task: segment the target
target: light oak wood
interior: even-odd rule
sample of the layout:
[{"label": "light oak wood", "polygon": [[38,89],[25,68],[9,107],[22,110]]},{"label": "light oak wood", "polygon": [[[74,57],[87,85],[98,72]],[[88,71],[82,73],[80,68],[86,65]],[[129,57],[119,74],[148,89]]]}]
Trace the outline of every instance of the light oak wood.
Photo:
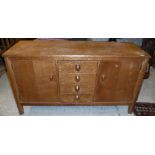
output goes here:
[{"label": "light oak wood", "polygon": [[22,60],[14,60],[12,63],[12,65],[14,72],[16,80],[17,86],[18,84],[18,89],[20,93],[20,100],[29,102],[30,101],[36,101],[40,102],[47,101],[57,101],[58,97],[58,87],[57,80],[58,76],[56,74],[55,68],[55,64],[52,62],[44,61],[40,61],[34,60],[36,61]]},{"label": "light oak wood", "polygon": [[95,61],[61,61],[59,65],[59,70],[61,74],[63,74],[67,72],[67,74],[70,73],[86,73],[84,74],[88,73],[90,74],[91,73],[96,73],[97,67],[97,62]]},{"label": "light oak wood", "polygon": [[75,73],[71,74],[64,74],[60,73],[59,76],[60,80],[60,84],[81,84],[79,85],[83,84],[81,85],[85,84],[88,85],[94,83],[95,85],[96,74],[78,74],[80,73],[74,74]]},{"label": "light oak wood", "polygon": [[100,68],[98,74],[98,79],[96,92],[95,99],[96,103],[98,100],[99,102],[104,101],[106,102],[111,101],[131,101],[133,97],[133,92],[136,82],[140,69],[141,69],[142,59],[137,59],[136,61],[132,61],[134,60],[130,58],[125,58],[123,59],[121,61],[121,59],[108,61],[101,61],[100,64]]},{"label": "light oak wood", "polygon": [[82,105],[83,103],[88,104],[89,102],[89,104],[93,102],[93,100],[92,95],[84,94],[78,94],[72,95],[74,94],[70,94],[66,95],[61,95],[61,100],[64,104],[67,103],[79,105]]},{"label": "light oak wood", "polygon": [[60,86],[60,93],[63,94],[69,94],[80,93],[84,94],[82,93],[87,94],[93,94],[94,92],[95,85],[93,85],[93,83],[89,85],[72,84],[67,85],[69,84],[61,85]]},{"label": "light oak wood", "polygon": [[[53,41],[43,40],[39,40],[37,41],[20,41],[17,43],[12,47],[5,53],[5,56],[12,57],[17,57],[24,58],[22,57],[30,58],[47,57],[52,57],[56,59],[58,59],[65,60],[66,57],[68,61],[68,59],[71,60],[88,60],[85,58],[92,58],[92,60],[96,60],[93,58],[101,59],[107,57],[135,57],[145,56],[148,57],[148,54],[135,45],[130,43],[101,42],[87,41],[67,41],[59,40]],[[80,59],[77,58],[80,57]],[[63,55],[63,59],[62,58]]]},{"label": "light oak wood", "polygon": [[73,41],[45,41],[41,40],[39,41],[21,41],[16,44],[5,53],[4,54],[5,60],[10,81],[19,111],[22,115],[23,111],[23,106],[28,105],[128,105],[129,107],[128,112],[131,113],[138,96],[142,83],[147,64],[149,59],[149,55],[135,45],[130,43],[97,42],[89,41],[81,41],[77,42]]},{"label": "light oak wood", "polygon": [[10,85],[11,85],[14,96],[17,106],[18,109],[20,114],[23,114],[24,112],[23,106],[20,101],[19,98],[20,94],[19,96],[19,92],[17,86],[16,80],[14,74],[14,72],[12,68],[11,61],[10,62],[9,58],[5,57],[5,61],[7,70],[7,74],[9,79]]}]

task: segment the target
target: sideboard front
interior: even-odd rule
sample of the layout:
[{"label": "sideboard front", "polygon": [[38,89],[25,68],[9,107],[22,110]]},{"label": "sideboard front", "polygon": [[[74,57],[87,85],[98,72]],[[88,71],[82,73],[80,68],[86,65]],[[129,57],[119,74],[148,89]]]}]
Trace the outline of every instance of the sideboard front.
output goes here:
[{"label": "sideboard front", "polygon": [[133,108],[139,94],[149,57],[146,53],[136,46],[132,44],[122,43],[107,43],[85,42],[49,41],[36,41],[22,42],[18,43],[10,49],[4,54],[8,75],[19,111],[22,115],[24,111],[23,106],[28,105],[128,105],[130,114],[133,110]]}]

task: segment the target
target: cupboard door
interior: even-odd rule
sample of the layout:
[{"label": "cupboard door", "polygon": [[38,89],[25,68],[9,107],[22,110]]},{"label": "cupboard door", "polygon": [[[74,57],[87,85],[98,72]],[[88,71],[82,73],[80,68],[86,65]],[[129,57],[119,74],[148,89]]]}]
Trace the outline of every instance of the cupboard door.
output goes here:
[{"label": "cupboard door", "polygon": [[101,61],[100,63],[98,76],[96,88],[95,101],[98,102],[115,102],[132,101],[133,97],[134,90],[135,86],[138,76],[139,72],[141,68],[142,60],[140,59],[134,59],[125,58],[121,59],[113,60],[109,60]]},{"label": "cupboard door", "polygon": [[21,101],[30,102],[35,102],[41,101],[39,102],[46,101],[56,101],[58,97],[57,77],[55,68],[55,64],[54,62],[39,60],[13,60],[12,63],[13,70],[19,92],[19,96]]}]

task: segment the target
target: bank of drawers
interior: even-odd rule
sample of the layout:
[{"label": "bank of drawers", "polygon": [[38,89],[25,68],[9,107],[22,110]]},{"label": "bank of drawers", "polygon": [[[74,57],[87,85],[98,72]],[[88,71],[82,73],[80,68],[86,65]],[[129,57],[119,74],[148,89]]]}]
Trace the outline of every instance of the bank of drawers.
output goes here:
[{"label": "bank of drawers", "polygon": [[63,61],[59,62],[59,75],[60,89],[60,93],[61,101],[67,103],[87,103],[92,102],[94,93],[96,77],[97,67],[97,62],[95,61]]}]

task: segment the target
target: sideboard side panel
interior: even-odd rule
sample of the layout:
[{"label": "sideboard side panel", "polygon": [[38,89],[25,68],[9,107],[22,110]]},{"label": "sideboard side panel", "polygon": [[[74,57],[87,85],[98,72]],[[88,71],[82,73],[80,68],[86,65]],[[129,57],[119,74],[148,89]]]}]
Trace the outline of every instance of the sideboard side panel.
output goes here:
[{"label": "sideboard side panel", "polygon": [[14,73],[12,66],[12,64],[10,58],[5,57],[5,62],[7,71],[7,75],[12,89],[14,96],[17,106],[18,109],[20,114],[23,114],[24,112],[23,106],[20,104],[19,93],[17,85],[15,78]]}]

